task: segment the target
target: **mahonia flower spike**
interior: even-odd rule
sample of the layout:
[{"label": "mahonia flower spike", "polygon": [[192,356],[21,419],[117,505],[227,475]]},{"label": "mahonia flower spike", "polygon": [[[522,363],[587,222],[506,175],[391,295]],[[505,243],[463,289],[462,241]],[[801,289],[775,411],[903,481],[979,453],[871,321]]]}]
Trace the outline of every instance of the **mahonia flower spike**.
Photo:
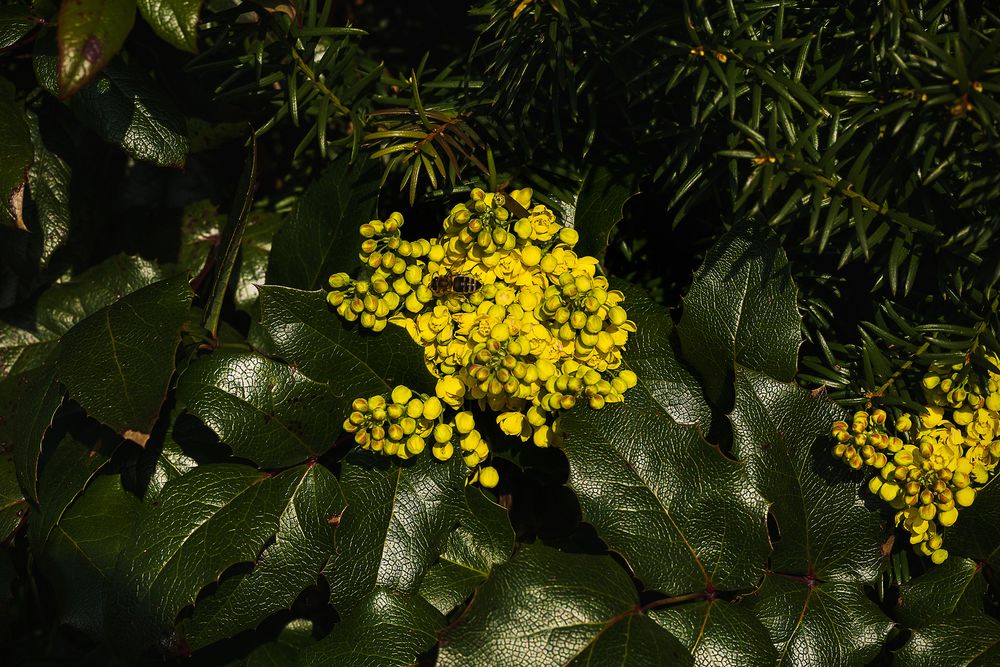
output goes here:
[{"label": "mahonia flower spike", "polygon": [[[836,442],[832,454],[856,470],[868,465],[878,471],[868,484],[868,489],[895,509],[895,523],[908,531],[913,548],[939,565],[947,559],[949,553],[943,546],[943,529],[957,522],[961,510],[973,504],[978,489],[988,482],[1000,459],[1000,376],[990,371],[983,378],[962,362],[951,366],[932,364],[922,381],[926,404],[919,419],[905,413],[895,421],[895,429],[902,437],[889,435],[885,426],[888,414],[882,409],[855,412],[850,425],[845,421],[835,421],[832,430]],[[991,354],[990,362],[1000,366],[998,357]]]},{"label": "mahonia flower spike", "polygon": [[356,281],[345,273],[332,274],[327,300],[341,317],[378,333],[390,323],[404,328],[422,349],[426,366],[437,379],[434,397],[419,394],[404,386],[396,386],[389,396],[358,397],[344,427],[362,447],[404,459],[420,454],[429,439],[433,456],[445,462],[458,452],[471,471],[469,480],[491,488],[499,482],[496,469],[483,464],[490,459],[489,442],[476,428],[471,404],[495,413],[501,431],[542,448],[559,443],[558,416],[582,400],[594,410],[622,400],[624,393],[638,382],[635,373],[623,366],[622,351],[635,327],[622,306],[623,293],[609,288],[607,279],[597,273],[597,258],[576,255],[577,231],[560,225],[552,211],[542,204],[531,205],[531,189],[516,190],[508,195],[473,189],[470,201],[456,205],[445,219],[440,237],[407,241],[400,236],[404,216],[395,211],[385,221],[374,220],[361,226],[360,257],[369,275]]}]

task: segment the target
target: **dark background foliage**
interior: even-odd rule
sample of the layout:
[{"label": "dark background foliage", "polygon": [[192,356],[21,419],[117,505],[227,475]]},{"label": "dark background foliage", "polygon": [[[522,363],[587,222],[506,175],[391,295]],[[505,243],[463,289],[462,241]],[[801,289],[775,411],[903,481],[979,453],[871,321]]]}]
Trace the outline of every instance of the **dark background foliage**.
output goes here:
[{"label": "dark background foliage", "polygon": [[[483,605],[532,612],[511,590],[538,584],[546,567],[593,569],[612,581],[594,623],[642,606],[633,640],[661,658],[700,645],[685,628],[717,609],[722,618],[695,659],[711,661],[712,642],[750,636],[738,649],[755,664],[806,656],[839,664],[968,658],[954,628],[976,626],[984,657],[1000,636],[992,588],[994,548],[975,536],[1000,522],[987,495],[955,539],[965,549],[937,571],[891,542],[887,515],[857,499],[861,480],[829,467],[817,438],[838,413],[834,403],[811,403],[787,381],[849,407],[875,401],[894,410],[919,407],[921,371],[933,360],[990,366],[978,346],[996,349],[996,284],[1000,274],[999,16],[989,2],[698,2],[554,0],[406,3],[371,0],[144,0],[133,3],[25,1],[0,6],[0,393],[3,470],[0,641],[15,660],[106,660],[108,626],[136,638],[123,655],[192,656],[208,665],[250,659],[248,645],[277,662],[347,660],[352,637],[379,636],[380,616],[417,629],[398,659],[468,665],[490,607],[462,606],[474,586],[483,585]],[[327,558],[316,525],[392,485],[392,472],[334,446],[347,395],[381,391],[399,381],[428,384],[418,357],[383,368],[379,355],[407,341],[399,331],[375,341],[339,327],[315,293],[330,272],[356,269],[355,229],[370,218],[403,211],[410,238],[436,233],[442,215],[473,187],[507,190],[527,186],[581,231],[581,250],[598,256],[608,274],[623,281],[640,331],[630,363],[648,365],[649,393],[633,400],[657,414],[653,441],[680,441],[712,471],[706,486],[720,515],[760,539],[728,562],[720,581],[680,581],[649,562],[654,546],[617,534],[619,498],[603,497],[588,482],[605,474],[593,456],[614,453],[635,468],[622,443],[601,440],[610,423],[573,412],[567,454],[506,445],[495,432],[502,510],[478,491],[460,492],[461,472],[444,466],[406,469],[405,476],[449,490],[434,501],[465,522],[461,530],[428,510],[429,552],[410,554],[423,565],[390,584],[346,556]],[[198,494],[199,475],[209,478],[220,508],[236,507],[250,488],[261,495],[259,530],[215,560],[201,559],[183,585],[147,608],[123,592],[159,582],[117,563],[121,551],[137,563],[175,509]],[[759,344],[766,362],[718,352],[734,341],[709,339],[748,304],[760,310]],[[852,639],[803,614],[803,633],[832,652],[800,655],[795,632],[783,636],[783,615],[811,608],[851,620]],[[715,262],[768,288],[705,319],[692,305],[729,289]],[[785,515],[777,499],[793,494],[818,508],[829,501],[857,520],[850,528]],[[858,539],[836,554],[799,554],[789,546],[796,535]],[[793,489],[773,470],[784,462],[832,488],[829,499]],[[381,520],[373,513],[335,533],[348,555]],[[266,553],[300,578],[276,593],[264,585]],[[292,403],[260,389],[229,405],[240,372],[296,398]],[[781,459],[757,447],[797,429],[802,435]],[[102,516],[130,519],[100,534],[96,551],[74,547],[76,538],[111,524]],[[749,465],[745,480],[709,454],[708,442]],[[277,520],[300,500],[300,532],[282,533]],[[597,661],[627,645],[610,625],[608,644],[591,646]],[[239,594],[258,601],[265,593],[277,601],[238,618]],[[103,332],[103,321],[128,333],[122,358]],[[355,587],[337,581],[337,568],[357,568]],[[634,414],[601,417],[627,432]],[[656,475],[687,465],[664,454]],[[223,516],[206,530],[245,530]],[[756,490],[754,498],[734,498],[737,483]],[[113,373],[110,357],[142,374]],[[766,426],[759,405],[785,418]],[[763,501],[772,503],[767,551]],[[556,582],[571,599],[580,581]]]}]

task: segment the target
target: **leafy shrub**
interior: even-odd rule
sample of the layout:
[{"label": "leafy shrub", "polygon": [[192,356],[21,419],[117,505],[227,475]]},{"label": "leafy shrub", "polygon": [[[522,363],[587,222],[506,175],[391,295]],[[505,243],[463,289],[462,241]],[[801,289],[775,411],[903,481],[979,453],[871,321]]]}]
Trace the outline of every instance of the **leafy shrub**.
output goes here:
[{"label": "leafy shrub", "polygon": [[[991,479],[998,455],[997,224],[997,16],[983,3],[584,2],[577,0],[406,3],[239,0],[20,1],[0,7],[0,321],[0,634],[9,661],[431,665],[618,664],[992,664],[1000,651],[994,573],[1000,548],[1000,495]],[[482,339],[462,333],[461,364],[440,350],[428,318],[456,321],[482,304],[495,309]],[[559,350],[551,373],[517,336],[534,318]],[[525,253],[519,266],[529,281],[475,267],[485,254]],[[463,288],[437,290],[447,245]],[[416,396],[412,426],[374,411],[407,409]],[[471,212],[490,218],[486,237],[467,227]]]}]

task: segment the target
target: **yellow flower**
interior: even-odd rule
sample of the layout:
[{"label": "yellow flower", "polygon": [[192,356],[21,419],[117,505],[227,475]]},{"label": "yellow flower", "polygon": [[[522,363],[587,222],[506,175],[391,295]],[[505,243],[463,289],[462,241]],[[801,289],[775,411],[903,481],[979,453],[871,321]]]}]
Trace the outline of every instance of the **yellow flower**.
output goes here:
[{"label": "yellow flower", "polygon": [[532,429],[526,418],[525,414],[518,412],[504,412],[497,416],[497,422],[502,431],[509,435],[519,437],[522,442],[526,442],[532,436]]},{"label": "yellow flower", "polygon": [[453,408],[458,408],[462,406],[466,391],[465,385],[459,379],[452,375],[440,378],[436,384],[435,393],[439,398]]},{"label": "yellow flower", "polygon": [[921,416],[921,422],[925,428],[932,428],[938,425],[944,418],[944,408],[937,406],[925,406],[925,412]]}]

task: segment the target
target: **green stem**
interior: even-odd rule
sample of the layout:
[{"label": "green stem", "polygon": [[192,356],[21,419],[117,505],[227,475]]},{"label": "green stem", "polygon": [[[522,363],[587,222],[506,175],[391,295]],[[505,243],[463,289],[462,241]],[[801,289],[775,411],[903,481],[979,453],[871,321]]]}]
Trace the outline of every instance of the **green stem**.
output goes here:
[{"label": "green stem", "polygon": [[237,259],[251,206],[257,175],[257,160],[256,137],[251,134],[249,149],[240,182],[220,244],[217,269],[213,283],[209,302],[205,312],[204,326],[211,334],[216,339],[221,311],[234,266]]}]

